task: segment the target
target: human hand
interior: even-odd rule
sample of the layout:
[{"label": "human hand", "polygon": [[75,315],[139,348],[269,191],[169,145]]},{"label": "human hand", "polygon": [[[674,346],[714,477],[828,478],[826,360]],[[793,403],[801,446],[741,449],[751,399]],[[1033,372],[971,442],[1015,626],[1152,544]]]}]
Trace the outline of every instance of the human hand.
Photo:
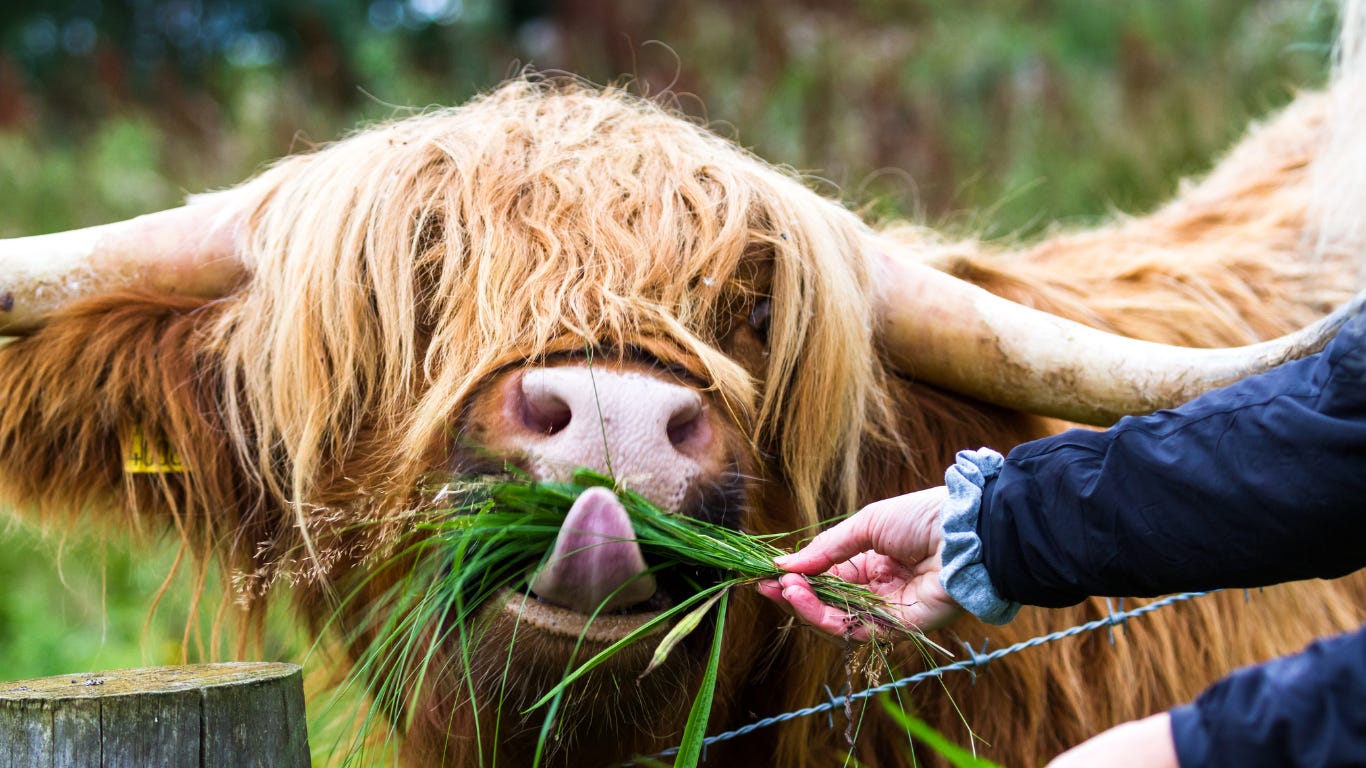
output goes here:
[{"label": "human hand", "polygon": [[910,628],[926,631],[946,624],[962,611],[940,584],[942,537],[938,513],[947,496],[947,488],[937,487],[872,503],[842,522],[821,533],[798,552],[775,559],[776,565],[790,572],[776,580],[767,580],[757,585],[760,593],[792,611],[797,617],[830,634],[867,642],[875,631],[841,609],[821,602],[804,576],[825,573],[863,585],[887,600],[890,612]]},{"label": "human hand", "polygon": [[1103,732],[1064,753],[1049,763],[1045,768],[1090,768],[1094,766],[1107,766],[1113,768],[1179,768],[1168,712],[1164,712],[1139,720],[1125,723]]}]

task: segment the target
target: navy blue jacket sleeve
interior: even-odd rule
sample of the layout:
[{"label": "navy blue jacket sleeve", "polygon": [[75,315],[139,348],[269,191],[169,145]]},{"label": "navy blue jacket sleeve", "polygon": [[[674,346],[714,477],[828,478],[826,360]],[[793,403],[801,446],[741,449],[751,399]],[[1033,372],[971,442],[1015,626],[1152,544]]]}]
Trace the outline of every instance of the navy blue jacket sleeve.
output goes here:
[{"label": "navy blue jacket sleeve", "polygon": [[1299,654],[1239,670],[1206,690],[1194,703],[1171,711],[1172,733],[1180,766],[1247,768],[1290,768],[1296,766],[1346,766],[1366,763],[1366,673],[1366,628],[1349,634],[1317,641]]},{"label": "navy blue jacket sleeve", "polygon": [[1154,595],[1193,589],[1260,586],[1289,580],[1338,577],[1366,565],[1366,314],[1352,319],[1323,352],[1209,393],[1177,409],[1124,420],[1105,432],[1074,430],[1017,447],[1008,456],[1000,474],[986,485],[977,529],[983,544],[983,560],[993,585],[1007,599],[1040,606],[1069,606],[1089,595]]}]

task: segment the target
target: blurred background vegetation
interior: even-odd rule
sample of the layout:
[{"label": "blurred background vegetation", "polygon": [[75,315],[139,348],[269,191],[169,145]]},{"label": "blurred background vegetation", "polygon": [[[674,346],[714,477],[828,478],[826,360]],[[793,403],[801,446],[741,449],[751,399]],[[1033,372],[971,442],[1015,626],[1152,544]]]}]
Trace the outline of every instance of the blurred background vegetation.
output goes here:
[{"label": "blurred background vegetation", "polygon": [[[432,104],[455,104],[526,67],[568,71],[598,82],[631,79],[640,93],[674,93],[678,105],[766,158],[828,180],[825,188],[880,217],[906,217],[991,237],[1030,238],[1054,226],[1079,226],[1117,210],[1143,210],[1172,193],[1179,177],[1200,172],[1248,123],[1324,80],[1335,7],[1324,0],[977,0],[122,0],[9,0],[0,6],[0,238],[84,226],[174,205],[186,194],[238,182],[272,158],[340,136],[364,122],[396,117]],[[37,533],[17,522],[0,532],[0,680],[205,657],[213,609],[185,633],[194,566],[184,564],[155,612],[150,608],[176,557],[166,535]],[[299,653],[284,611],[261,652],[271,657]]]}]

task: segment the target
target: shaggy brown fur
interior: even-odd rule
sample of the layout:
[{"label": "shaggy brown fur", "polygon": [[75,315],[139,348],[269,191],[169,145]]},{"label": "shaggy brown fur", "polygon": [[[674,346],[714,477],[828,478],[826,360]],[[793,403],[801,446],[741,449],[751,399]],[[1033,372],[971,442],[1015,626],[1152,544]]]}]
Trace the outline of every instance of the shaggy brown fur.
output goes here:
[{"label": "shaggy brown fur", "polygon": [[[617,91],[518,80],[469,105],[377,128],[267,170],[242,254],[253,272],[248,285],[214,303],[148,295],[102,296],[65,311],[38,334],[0,348],[0,491],[44,519],[73,523],[76,513],[121,510],[136,525],[169,524],[196,553],[221,559],[243,599],[256,609],[273,583],[302,578],[295,595],[317,624],[331,615],[332,599],[398,533],[422,473],[473,457],[479,398],[499,373],[596,348],[676,366],[705,387],[755,464],[748,530],[789,531],[871,500],[932,485],[956,449],[987,444],[1002,449],[1057,428],[1043,419],[974,402],[901,377],[885,362],[877,345],[866,254],[888,245],[1023,303],[1134,336],[1201,345],[1231,344],[1286,331],[1321,312],[1350,288],[1340,240],[1325,248],[1308,215],[1308,163],[1323,140],[1323,100],[1308,96],[1251,136],[1208,180],[1152,216],[998,255],[978,243],[946,244],[919,229],[872,230],[845,209],[693,124]],[[1216,674],[1362,621],[1363,581],[1351,579],[1212,598],[1135,623],[1110,646],[1101,634],[1019,655],[968,681],[965,675],[906,693],[905,699],[939,727],[962,739],[953,705],[1001,761],[1031,765],[1105,726],[1188,699]],[[776,610],[749,593],[737,595],[712,731],[815,702],[846,678],[844,651],[806,631],[785,629]],[[598,765],[675,742],[699,670],[679,667],[652,696],[579,697],[562,761]],[[438,665],[434,681],[417,693],[408,751],[415,764],[478,764],[465,685]],[[711,751],[719,764],[832,765],[846,747],[839,729],[805,718]],[[121,476],[119,435],[134,424],[169,437],[193,470],[183,475]],[[1029,610],[1005,629],[963,623],[937,638],[948,646],[987,634],[996,646],[1102,614],[1102,602],[1060,611]],[[856,752],[867,765],[909,762],[905,739],[870,712]],[[520,765],[538,724],[504,723],[500,761]],[[774,314],[766,346],[744,322],[761,299],[772,298]],[[549,647],[518,648],[529,661]]]}]

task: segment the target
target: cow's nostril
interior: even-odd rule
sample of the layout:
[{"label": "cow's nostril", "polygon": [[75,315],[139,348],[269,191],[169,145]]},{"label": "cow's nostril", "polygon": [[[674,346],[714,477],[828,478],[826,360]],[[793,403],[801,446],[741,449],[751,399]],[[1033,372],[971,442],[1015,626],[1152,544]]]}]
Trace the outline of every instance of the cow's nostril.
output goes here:
[{"label": "cow's nostril", "polygon": [[678,502],[678,496],[699,470],[699,462],[715,458],[726,447],[717,441],[709,407],[700,392],[641,372],[592,371],[585,366],[565,366],[527,370],[507,383],[500,417],[509,428],[508,443],[529,459],[533,471],[546,479],[559,478],[579,466],[630,478],[633,485],[648,489],[656,501]]},{"label": "cow's nostril", "polygon": [[572,410],[569,404],[559,397],[541,388],[524,388],[523,397],[521,401],[521,417],[524,425],[531,431],[548,436],[554,435],[567,428],[572,419]]},{"label": "cow's nostril", "polygon": [[703,428],[703,411],[699,402],[693,401],[682,406],[672,415],[667,424],[666,429],[670,442],[675,448],[680,447],[698,437]]}]

